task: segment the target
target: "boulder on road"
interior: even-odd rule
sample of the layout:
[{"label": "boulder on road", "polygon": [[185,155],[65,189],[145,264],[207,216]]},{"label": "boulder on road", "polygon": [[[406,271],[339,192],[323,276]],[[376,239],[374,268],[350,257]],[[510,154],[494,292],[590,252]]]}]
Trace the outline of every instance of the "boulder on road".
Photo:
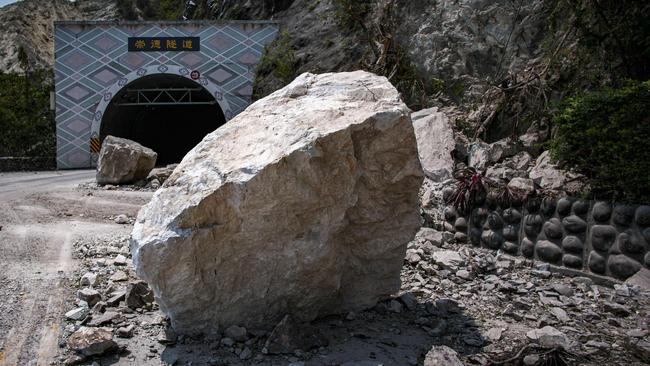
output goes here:
[{"label": "boulder on road", "polygon": [[455,148],[455,143],[453,130],[448,117],[436,108],[431,108],[416,112],[411,115],[416,136],[419,156],[422,167],[425,174],[428,178],[436,182],[440,182],[452,178],[454,166],[454,161],[452,153]]},{"label": "boulder on road", "polygon": [[255,103],[228,123],[209,135],[186,156],[163,186],[140,212],[133,230],[131,248],[137,272],[152,287],[161,308],[170,317],[173,327],[180,333],[212,332],[235,325],[251,329],[272,327],[287,314],[302,322],[330,314],[341,314],[368,308],[400,289],[400,270],[408,243],[420,227],[418,194],[423,178],[409,109],[386,78],[359,71],[319,75],[303,74],[288,86]]},{"label": "boulder on road", "polygon": [[96,179],[98,184],[103,185],[110,184],[115,185],[131,183],[145,179],[155,166],[157,158],[157,154],[152,150],[141,145],[136,142],[127,139],[111,136],[107,136],[103,141],[98,161]]}]

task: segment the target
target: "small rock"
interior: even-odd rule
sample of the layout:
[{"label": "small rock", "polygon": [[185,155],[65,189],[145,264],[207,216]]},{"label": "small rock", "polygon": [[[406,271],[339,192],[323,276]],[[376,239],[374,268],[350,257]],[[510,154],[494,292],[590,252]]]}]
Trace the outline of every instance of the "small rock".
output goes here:
[{"label": "small rock", "polygon": [[645,268],[641,268],[638,272],[626,280],[625,283],[630,286],[637,286],[645,290],[650,290],[650,270]]},{"label": "small rock", "polygon": [[252,351],[250,350],[251,349],[247,347],[239,354],[239,358],[242,360],[247,360],[251,358],[252,358]]},{"label": "small rock", "polygon": [[390,300],[387,304],[387,309],[392,312],[395,313],[401,313],[403,309],[403,305],[400,302],[393,299],[394,300]]},{"label": "small rock", "polygon": [[550,311],[559,321],[564,322],[568,322],[570,319],[566,312],[562,309],[558,307],[554,307],[550,309]]},{"label": "small rock", "polygon": [[69,348],[86,356],[100,355],[116,347],[116,343],[113,341],[112,334],[112,330],[109,328],[96,328],[82,327],[70,336],[67,342]]},{"label": "small rock", "polygon": [[118,282],[127,281],[128,279],[128,275],[123,271],[119,270],[115,272],[109,279],[114,282]]},{"label": "small rock", "polygon": [[417,303],[417,298],[412,294],[414,293],[409,292],[402,294],[399,298],[399,299],[409,311],[412,311],[416,309]]},{"label": "small rock", "polygon": [[544,347],[551,348],[559,346],[563,347],[567,344],[567,339],[566,335],[555,328],[550,326],[546,326],[539,329],[534,329],[526,333],[526,336],[531,340],[538,343]]},{"label": "small rock", "polygon": [[433,346],[431,350],[426,354],[423,366],[465,366],[460,360],[456,351],[446,346],[442,345],[443,346]]},{"label": "small rock", "polygon": [[492,328],[487,331],[486,336],[490,341],[495,342],[500,340],[502,335],[502,329],[500,328]]},{"label": "small rock", "polygon": [[308,324],[300,324],[296,322],[288,315],[273,329],[265,344],[263,352],[269,354],[287,354],[294,353],[295,349],[305,352],[315,348],[327,346],[329,342],[320,332],[318,329]]},{"label": "small rock", "polygon": [[230,338],[238,342],[244,342],[248,339],[247,335],[247,331],[246,328],[234,325],[232,326],[231,326],[225,330],[225,336]]},{"label": "small rock", "polygon": [[516,177],[511,179],[507,186],[511,190],[523,196],[528,195],[535,191],[535,185],[532,179]]},{"label": "small rock", "polygon": [[546,279],[550,278],[552,275],[553,274],[549,271],[541,270],[533,270],[532,273],[534,275],[541,278]]},{"label": "small rock", "polygon": [[591,340],[586,343],[585,344],[586,347],[591,347],[600,349],[605,350],[610,349],[611,347],[608,343],[592,340]]},{"label": "small rock", "polygon": [[435,263],[444,268],[456,268],[464,263],[463,259],[458,252],[450,250],[444,250],[438,251],[433,253],[432,258]]},{"label": "small rock", "polygon": [[406,253],[405,260],[411,264],[411,265],[415,265],[421,261],[421,257],[420,256],[415,250],[411,249],[408,249]]},{"label": "small rock", "polygon": [[129,223],[129,219],[126,215],[122,214],[116,217],[114,221],[115,221],[115,223],[123,225]]},{"label": "small rock", "polygon": [[116,256],[113,261],[113,264],[117,266],[126,266],[127,264],[127,258],[123,255],[120,254]]},{"label": "small rock", "polygon": [[574,292],[574,290],[570,287],[566,285],[558,283],[551,285],[552,289],[556,292],[564,296],[571,297],[573,296]]},{"label": "small rock", "polygon": [[89,312],[89,309],[86,307],[81,307],[68,311],[65,315],[66,319],[77,321],[79,321],[85,318]]},{"label": "small rock", "polygon": [[648,333],[648,331],[647,330],[637,329],[633,329],[626,332],[626,334],[627,336],[635,338],[641,338],[645,337]]},{"label": "small rock", "polygon": [[93,306],[100,301],[101,301],[101,296],[98,291],[95,290],[91,288],[86,288],[79,290],[77,293],[77,298],[86,302],[89,306]]},{"label": "small rock", "polygon": [[471,275],[469,271],[463,269],[456,272],[456,276],[462,279],[467,280],[471,280]]},{"label": "small rock", "polygon": [[164,344],[172,344],[176,343],[177,339],[177,335],[175,331],[170,327],[166,327],[166,328],[161,330],[158,335],[157,340],[159,343]]},{"label": "small rock", "polygon": [[93,287],[97,285],[97,275],[91,272],[86,272],[81,278],[80,282],[81,286],[88,286]]},{"label": "small rock", "polygon": [[127,306],[132,309],[136,309],[144,307],[148,304],[153,303],[154,299],[153,293],[145,281],[139,281],[129,285],[129,286],[126,292],[125,298]]},{"label": "small rock", "polygon": [[118,337],[123,338],[129,338],[133,336],[133,333],[135,328],[133,324],[131,324],[125,327],[121,327],[117,329],[117,333]]},{"label": "small rock", "polygon": [[539,364],[540,359],[539,355],[535,354],[529,354],[531,355],[526,355],[523,360],[524,365],[529,366],[534,366]]},{"label": "small rock", "polygon": [[87,326],[95,327],[105,325],[112,322],[119,317],[119,313],[111,311],[107,311],[102,314],[93,317],[90,322],[88,322]]},{"label": "small rock", "polygon": [[630,315],[631,314],[631,310],[627,307],[626,306],[611,302],[606,302],[605,301],[604,306],[605,311],[620,317],[626,317]]},{"label": "small rock", "polygon": [[107,306],[112,307],[118,307],[120,302],[125,300],[126,292],[127,291],[119,291],[114,293],[113,293],[111,298],[109,298],[106,302]]}]

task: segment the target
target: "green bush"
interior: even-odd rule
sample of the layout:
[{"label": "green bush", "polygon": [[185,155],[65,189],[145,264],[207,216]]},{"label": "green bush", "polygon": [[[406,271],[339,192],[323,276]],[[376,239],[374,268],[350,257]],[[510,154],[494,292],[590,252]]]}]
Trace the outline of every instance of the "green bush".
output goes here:
[{"label": "green bush", "polygon": [[650,202],[650,107],[650,81],[631,83],[621,89],[604,89],[600,91],[585,93],[565,101],[554,119],[556,129],[551,144],[551,152],[558,161],[587,177],[594,197],[599,198],[633,202]]},{"label": "green bush", "polygon": [[53,157],[55,153],[55,131],[53,115],[49,109],[50,92],[52,89],[50,72],[40,70],[31,72],[27,75],[8,73],[0,73],[0,156],[25,157]]},{"label": "green bush", "polygon": [[271,45],[267,46],[263,55],[257,67],[257,75],[267,75],[271,74],[286,84],[292,81],[297,75],[297,62],[290,35],[287,31],[282,31],[278,37]]}]

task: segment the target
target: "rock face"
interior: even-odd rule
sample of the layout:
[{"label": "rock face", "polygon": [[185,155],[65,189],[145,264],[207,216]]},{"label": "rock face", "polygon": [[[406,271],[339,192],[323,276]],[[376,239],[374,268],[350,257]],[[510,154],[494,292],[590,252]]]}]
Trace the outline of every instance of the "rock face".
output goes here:
[{"label": "rock face", "polygon": [[154,151],[141,145],[136,142],[126,139],[111,136],[107,136],[103,142],[99,157],[96,179],[98,184],[125,184],[145,179],[155,166],[157,155]]},{"label": "rock face", "polygon": [[432,108],[413,113],[411,117],[413,121],[421,165],[426,176],[433,181],[438,182],[451,178],[454,166],[454,160],[452,155],[455,145],[453,130],[447,116],[436,108]]},{"label": "rock face", "polygon": [[169,315],[175,329],[183,333],[208,332],[233,325],[271,328],[288,313],[298,321],[308,321],[323,315],[357,310],[373,306],[377,301],[400,290],[399,274],[407,245],[419,228],[418,191],[423,179],[409,111],[386,78],[360,72],[316,75],[304,73],[288,86],[255,103],[227,124],[209,135],[187,155],[165,184],[139,213],[132,235],[131,249],[138,274],[150,284],[161,308]]}]

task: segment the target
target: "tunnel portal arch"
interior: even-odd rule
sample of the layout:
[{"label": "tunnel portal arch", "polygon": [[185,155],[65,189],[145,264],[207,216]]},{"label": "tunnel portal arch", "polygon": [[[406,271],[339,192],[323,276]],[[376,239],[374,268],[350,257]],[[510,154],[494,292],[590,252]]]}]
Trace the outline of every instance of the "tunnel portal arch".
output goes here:
[{"label": "tunnel portal arch", "polygon": [[275,39],[279,31],[279,25],[272,21],[56,21],[54,25],[54,89],[52,106],[55,111],[57,168],[62,169],[90,168],[96,166],[102,138],[102,122],[107,113],[111,114],[111,101],[129,84],[157,75],[172,75],[200,85],[199,94],[207,93],[215,100],[226,121],[243,111],[252,101],[253,87],[256,67],[262,58],[265,47]]},{"label": "tunnel portal arch", "polygon": [[224,124],[232,114],[227,101],[223,99],[223,90],[206,79],[194,80],[188,76],[189,71],[182,68],[158,68],[138,71],[129,78],[121,80],[105,94],[102,103],[98,106],[94,123],[93,124],[93,138],[98,147],[108,135],[130,139],[152,149],[158,153],[158,165],[163,165],[180,162],[183,156],[197,144],[208,134]]}]

